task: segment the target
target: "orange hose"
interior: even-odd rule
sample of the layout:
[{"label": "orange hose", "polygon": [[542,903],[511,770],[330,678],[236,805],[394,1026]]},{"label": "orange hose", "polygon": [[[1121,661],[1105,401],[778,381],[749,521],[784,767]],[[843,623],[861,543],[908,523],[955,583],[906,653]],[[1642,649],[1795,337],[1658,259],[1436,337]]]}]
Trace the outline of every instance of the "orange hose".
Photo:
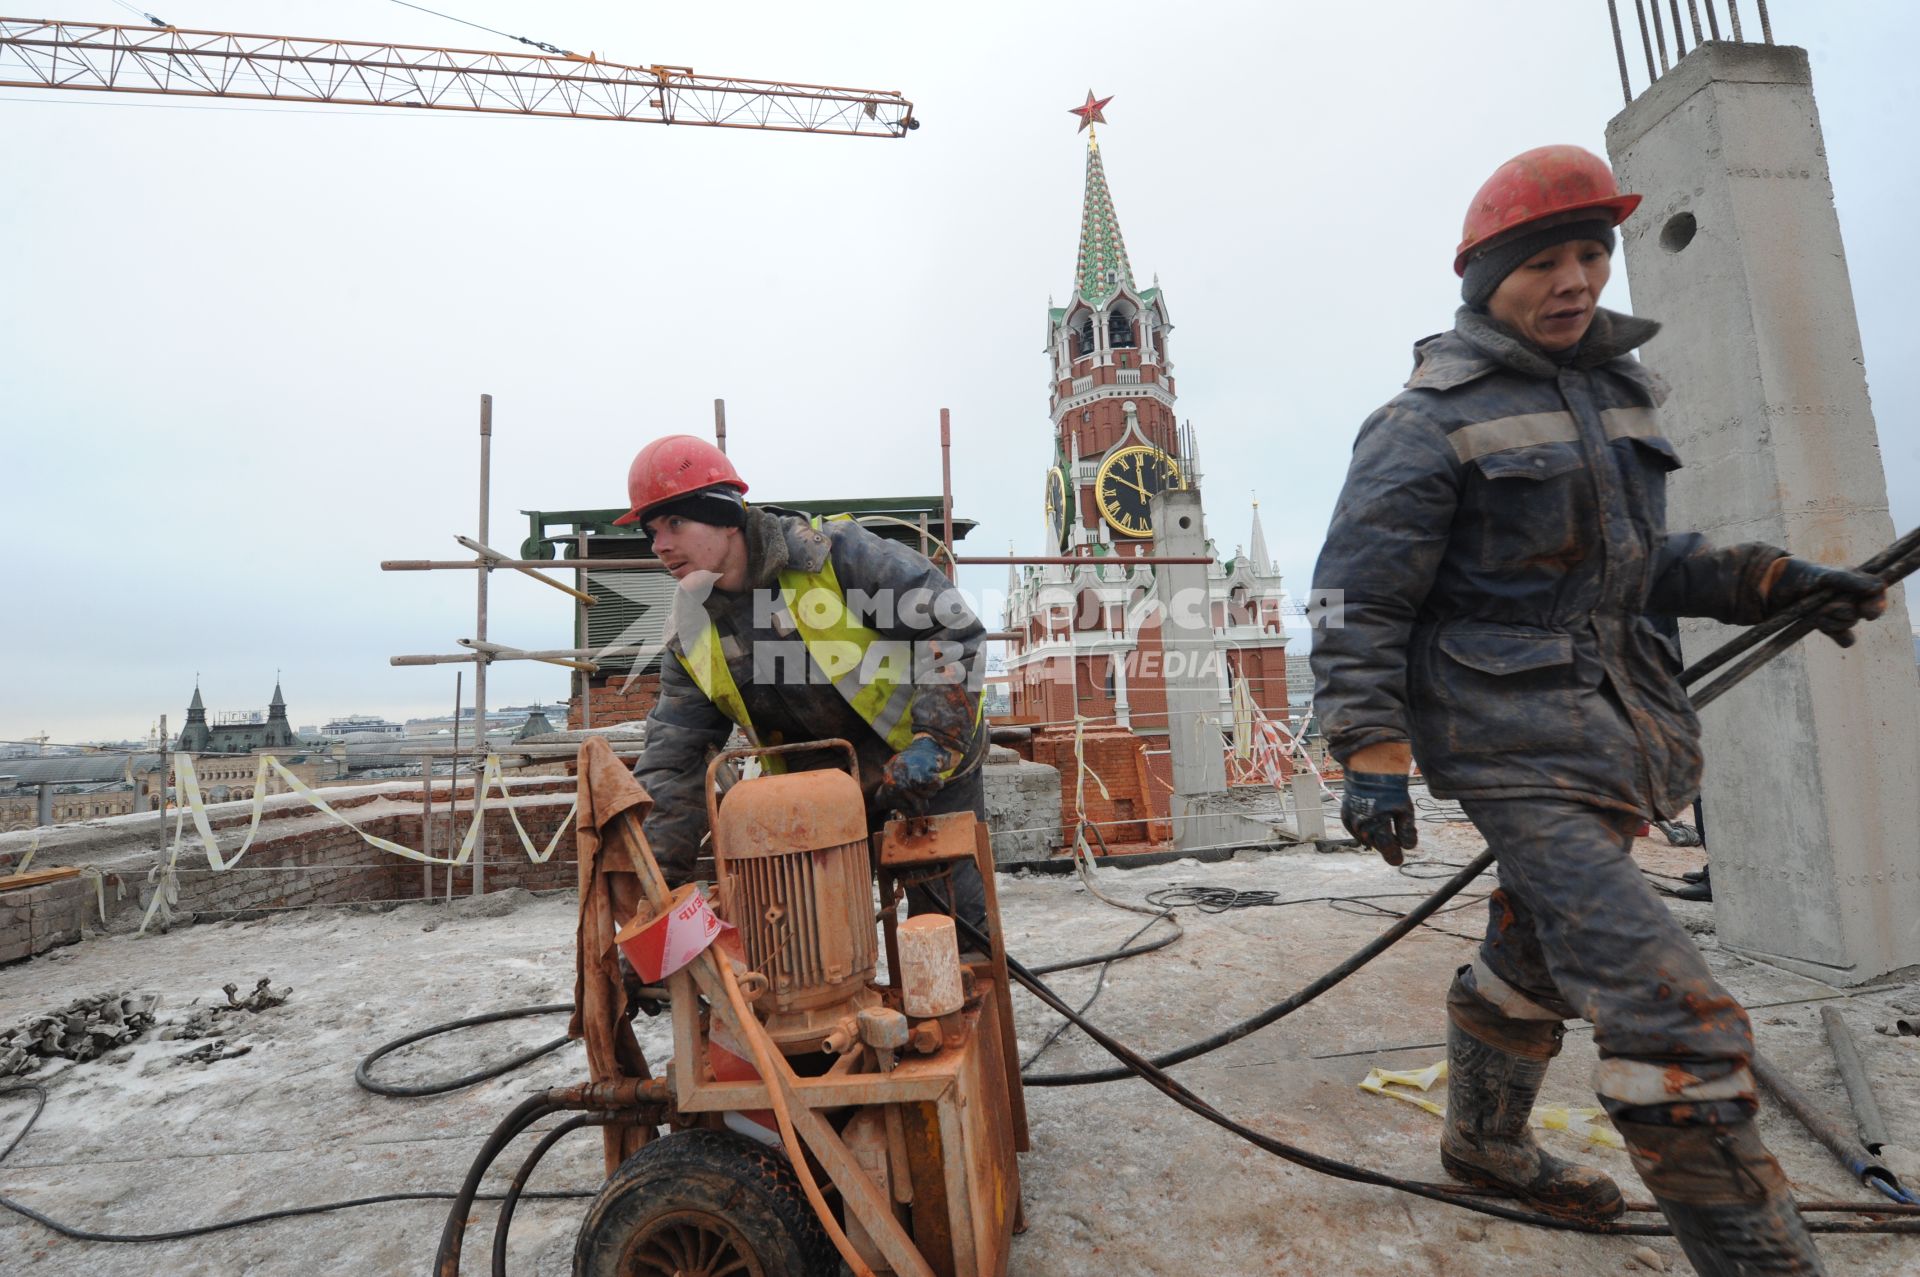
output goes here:
[{"label": "orange hose", "polygon": [[780,1132],[801,1187],[834,1245],[854,1277],[876,1277],[841,1228],[816,1183],[792,1123],[787,1098],[786,1060],[775,1051],[770,1059],[765,1028],[748,1007],[733,974],[728,957],[709,948],[707,955],[713,959],[735,1016],[740,1020],[742,1031],[767,1090]]}]

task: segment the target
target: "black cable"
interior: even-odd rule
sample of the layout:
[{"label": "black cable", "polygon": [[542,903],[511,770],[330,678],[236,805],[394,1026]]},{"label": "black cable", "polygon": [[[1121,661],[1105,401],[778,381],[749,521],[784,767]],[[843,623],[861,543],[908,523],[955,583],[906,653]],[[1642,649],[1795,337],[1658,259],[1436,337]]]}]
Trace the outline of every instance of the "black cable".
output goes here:
[{"label": "black cable", "polygon": [[549,1131],[522,1162],[501,1202],[496,1219],[492,1250],[492,1277],[508,1277],[506,1270],[508,1236],[515,1210],[535,1167],[553,1146],[566,1136],[584,1126],[593,1125],[606,1125],[615,1120],[611,1114],[590,1112],[570,1118]]},{"label": "black cable", "polygon": [[[1050,988],[1010,957],[1006,962],[1010,973],[1033,995],[1057,1013],[1067,1017],[1124,1065],[1123,1073],[1141,1078],[1188,1110],[1291,1163],[1338,1179],[1390,1188],[1487,1215],[1555,1230],[1614,1235],[1659,1236],[1672,1234],[1666,1224],[1596,1223],[1572,1220],[1477,1199],[1467,1186],[1411,1180],[1343,1162],[1285,1142],[1238,1122],[1207,1103],[1155,1065],[1071,1010]],[[1809,1222],[1807,1226],[1813,1232],[1920,1234],[1920,1218],[1892,1221]],[[985,937],[963,919],[955,918],[956,924],[981,942]],[[1886,1209],[1874,1203],[1861,1209],[1880,1214]]]},{"label": "black cable", "polygon": [[1121,949],[1085,957],[1065,960],[1042,965],[1031,969],[1037,976],[1081,968],[1097,964],[1105,964],[1154,952],[1170,945],[1181,938],[1180,932],[1134,947],[1132,941],[1162,919],[1154,918],[1130,936]]},{"label": "black cable", "polygon": [[[97,1232],[68,1225],[8,1197],[0,1196],[0,1206],[32,1221],[69,1240],[103,1243],[154,1243],[189,1239],[263,1223],[393,1202],[457,1200],[461,1194],[443,1189],[383,1194],[263,1212],[205,1225],[154,1233],[121,1234]],[[37,1122],[46,1105],[47,1093],[43,1086],[29,1083],[0,1091],[0,1100],[13,1095],[32,1093],[37,1101],[33,1113],[0,1153],[0,1162],[10,1155]],[[596,1190],[558,1190],[521,1195],[540,1200],[571,1200],[598,1196]],[[474,1194],[474,1200],[503,1200],[505,1194]]]},{"label": "black cable", "polygon": [[[1254,1016],[1209,1037],[1151,1058],[1151,1065],[1157,1069],[1184,1062],[1235,1042],[1296,1011],[1348,977],[1413,930],[1494,863],[1494,854],[1490,849],[1467,864],[1460,872],[1367,945],[1299,991]],[[1134,1069],[1120,1068],[1045,1075],[1023,1079],[1026,1086],[1068,1086],[1120,1080],[1135,1076]]]},{"label": "black cable", "polygon": [[436,1252],[434,1274],[457,1274],[466,1229],[481,1181],[490,1165],[511,1142],[541,1117],[558,1109],[559,1105],[544,1092],[529,1097],[516,1106],[491,1134],[471,1164],[466,1178],[449,1211]]},{"label": "black cable", "polygon": [[536,1015],[573,1011],[573,1004],[569,1002],[509,1008],[439,1024],[386,1043],[362,1059],[355,1070],[354,1079],[363,1090],[388,1097],[413,1098],[443,1094],[497,1077],[567,1045],[573,1039],[563,1036],[529,1049],[499,1063],[449,1081],[414,1084],[394,1084],[375,1081],[370,1074],[371,1067],[380,1059],[398,1049],[437,1035],[467,1027]]},{"label": "black cable", "polygon": [[[1179,938],[1182,932],[1177,929],[1175,934],[1151,945],[1129,950],[1127,946],[1147,930],[1163,920],[1171,920],[1168,914],[1150,919],[1123,943],[1123,947],[1105,958],[1097,975],[1093,992],[1078,1010],[1084,1016],[1106,988],[1106,976],[1112,964],[1116,961],[1161,947]],[[1022,1073],[1033,1066],[1044,1053],[1052,1047],[1071,1025],[1070,1021],[1062,1020],[1048,1035],[1039,1046],[1020,1066]],[[1052,964],[1043,970],[1051,971],[1064,970],[1086,965],[1100,958]]]}]

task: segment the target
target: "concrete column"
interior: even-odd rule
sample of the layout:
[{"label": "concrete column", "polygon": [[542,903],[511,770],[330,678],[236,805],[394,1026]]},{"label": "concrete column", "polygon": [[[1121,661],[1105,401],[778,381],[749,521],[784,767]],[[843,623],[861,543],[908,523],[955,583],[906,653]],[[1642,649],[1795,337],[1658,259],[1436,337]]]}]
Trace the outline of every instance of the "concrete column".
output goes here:
[{"label": "concrete column", "polygon": [[[1156,596],[1162,612],[1161,628],[1173,785],[1170,804],[1176,848],[1224,844],[1242,835],[1239,823],[1228,816],[1206,812],[1207,797],[1226,791],[1223,735],[1225,724],[1219,697],[1220,676],[1210,616],[1206,565],[1160,565],[1155,568]],[[1155,556],[1192,556],[1206,553],[1199,491],[1170,489],[1153,496],[1150,507]]]},{"label": "concrete column", "polygon": [[1294,772],[1290,779],[1290,787],[1295,804],[1297,833],[1305,840],[1320,840],[1327,838],[1328,832],[1319,779],[1313,772],[1301,770]]},{"label": "concrete column", "polygon": [[[1799,48],[1711,42],[1701,45],[1609,124],[1608,147],[1623,187],[1646,197],[1622,231],[1635,311],[1667,325],[1643,353],[1672,389],[1661,411],[1665,430],[1686,463],[1669,482],[1669,527],[1707,532],[1718,544],[1763,540],[1825,563],[1856,563],[1894,539],[1850,286],[1806,57]],[[1913,811],[1920,784],[1920,696],[1905,598],[1898,590],[1886,618],[1861,628],[1859,645],[1845,653],[1816,634],[1709,708],[1705,715],[1705,810],[1721,945],[1830,982],[1859,983],[1920,960],[1920,842]],[[1730,636],[1728,628],[1692,619],[1682,629],[1685,653],[1695,660]]]}]

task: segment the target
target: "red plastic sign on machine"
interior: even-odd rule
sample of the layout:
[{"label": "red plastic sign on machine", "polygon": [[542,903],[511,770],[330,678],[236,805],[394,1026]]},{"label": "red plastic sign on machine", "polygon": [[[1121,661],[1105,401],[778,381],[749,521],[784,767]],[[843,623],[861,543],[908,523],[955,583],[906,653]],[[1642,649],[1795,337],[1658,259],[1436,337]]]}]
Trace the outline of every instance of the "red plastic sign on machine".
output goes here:
[{"label": "red plastic sign on machine", "polygon": [[617,943],[645,984],[657,984],[685,966],[733,927],[715,914],[696,884],[689,883],[675,890],[665,911],[645,921],[627,924],[615,937]]}]

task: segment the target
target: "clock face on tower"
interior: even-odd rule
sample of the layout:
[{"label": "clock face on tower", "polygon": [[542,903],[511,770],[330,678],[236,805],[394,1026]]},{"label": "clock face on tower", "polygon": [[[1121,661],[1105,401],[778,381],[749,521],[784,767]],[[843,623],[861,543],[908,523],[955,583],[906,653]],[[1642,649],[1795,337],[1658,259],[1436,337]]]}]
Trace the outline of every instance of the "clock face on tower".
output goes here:
[{"label": "clock face on tower", "polygon": [[1181,486],[1182,480],[1177,463],[1167,454],[1150,446],[1132,445],[1114,451],[1101,464],[1096,474],[1094,496],[1100,514],[1117,533],[1129,537],[1146,537],[1152,534],[1149,506],[1151,496],[1167,488]]},{"label": "clock face on tower", "polygon": [[1065,476],[1058,466],[1050,468],[1047,473],[1045,495],[1045,513],[1049,537],[1057,552],[1063,552],[1068,533],[1067,496]]}]

